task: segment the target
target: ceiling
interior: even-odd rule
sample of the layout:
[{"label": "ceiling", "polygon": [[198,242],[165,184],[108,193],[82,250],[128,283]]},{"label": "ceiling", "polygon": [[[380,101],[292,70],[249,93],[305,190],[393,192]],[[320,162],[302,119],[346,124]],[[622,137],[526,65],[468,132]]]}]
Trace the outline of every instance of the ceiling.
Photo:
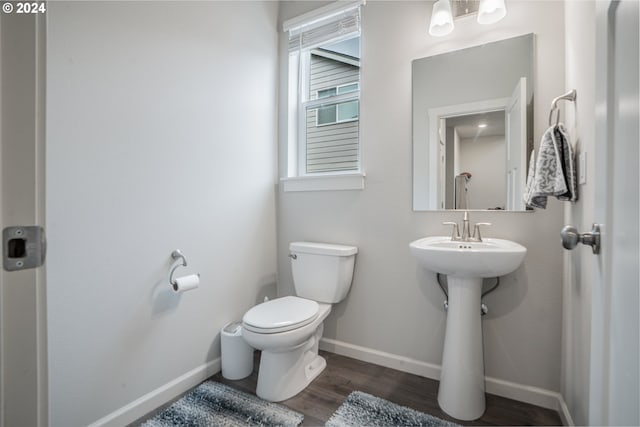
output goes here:
[{"label": "ceiling", "polygon": [[[462,116],[452,117],[446,119],[446,127],[455,127],[458,134],[461,139],[472,138],[476,138],[486,136],[505,136],[505,110],[499,111],[487,112]],[[488,125],[484,128],[479,128],[478,126],[481,123]]]}]

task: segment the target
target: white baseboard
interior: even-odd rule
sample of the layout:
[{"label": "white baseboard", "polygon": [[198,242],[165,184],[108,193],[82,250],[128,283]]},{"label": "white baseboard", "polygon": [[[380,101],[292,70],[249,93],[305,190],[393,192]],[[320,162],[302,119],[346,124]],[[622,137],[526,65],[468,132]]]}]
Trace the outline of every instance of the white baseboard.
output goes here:
[{"label": "white baseboard", "polygon": [[123,407],[92,423],[89,427],[116,426],[121,426],[129,424],[145,415],[195,386],[221,370],[221,359],[217,358],[190,371],[170,382],[148,393]]},{"label": "white baseboard", "polygon": [[[386,367],[436,380],[440,378],[441,366],[405,357],[343,342],[327,338],[322,338],[319,345],[320,349]],[[564,425],[574,425],[565,401],[560,393],[536,387],[511,382],[489,377],[485,377],[486,392],[491,394],[558,411]]]},{"label": "white baseboard", "polygon": [[417,375],[438,380],[440,376],[440,365],[431,364],[406,357],[380,351],[347,343],[322,337],[319,344],[320,349],[330,352],[382,366]]},{"label": "white baseboard", "polygon": [[[217,358],[192,370],[170,382],[150,392],[127,405],[92,423],[89,427],[99,427],[120,426],[129,424],[138,419],[215,374],[221,371],[221,359]],[[410,358],[347,343],[327,338],[322,338],[319,347],[323,350],[382,366],[436,380],[440,377],[440,365],[432,364]],[[558,411],[563,425],[574,426],[570,412],[561,394],[540,388],[520,384],[489,377],[485,377],[486,392],[493,394],[550,409]]]},{"label": "white baseboard", "polygon": [[573,420],[569,410],[566,403],[562,397],[561,396],[561,400],[559,403],[560,408],[558,409],[563,425],[568,426],[575,426],[575,424]]}]

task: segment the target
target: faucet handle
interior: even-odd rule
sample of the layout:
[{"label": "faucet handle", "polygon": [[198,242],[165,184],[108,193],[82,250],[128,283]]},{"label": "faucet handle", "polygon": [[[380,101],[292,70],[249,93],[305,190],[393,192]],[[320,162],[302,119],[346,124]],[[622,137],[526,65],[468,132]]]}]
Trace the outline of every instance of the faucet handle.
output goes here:
[{"label": "faucet handle", "polygon": [[452,225],[453,227],[452,231],[451,240],[459,240],[460,238],[459,227],[458,223],[449,221],[441,223],[444,225]]},{"label": "faucet handle", "polygon": [[490,226],[493,224],[486,222],[480,222],[475,224],[474,228],[473,239],[477,241],[481,242],[482,240],[480,232],[480,226]]}]

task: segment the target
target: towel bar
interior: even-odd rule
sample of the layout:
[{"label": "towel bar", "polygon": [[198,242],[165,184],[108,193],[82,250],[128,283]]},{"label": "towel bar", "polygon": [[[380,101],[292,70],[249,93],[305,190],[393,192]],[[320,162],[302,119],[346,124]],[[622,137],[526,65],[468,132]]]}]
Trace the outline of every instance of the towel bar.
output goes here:
[{"label": "towel bar", "polygon": [[549,126],[551,126],[553,122],[552,119],[554,110],[556,113],[556,127],[559,123],[560,111],[557,105],[558,101],[563,100],[568,100],[574,102],[576,98],[577,94],[576,90],[572,89],[566,93],[553,99],[549,116]]}]

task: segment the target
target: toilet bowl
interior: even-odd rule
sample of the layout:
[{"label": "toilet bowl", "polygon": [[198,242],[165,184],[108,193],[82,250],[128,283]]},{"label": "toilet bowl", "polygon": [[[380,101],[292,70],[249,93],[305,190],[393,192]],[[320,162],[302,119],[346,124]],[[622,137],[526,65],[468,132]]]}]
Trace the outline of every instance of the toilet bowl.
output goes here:
[{"label": "toilet bowl", "polygon": [[[292,296],[288,296],[269,301],[253,308],[260,309],[259,315],[271,310],[274,321],[269,325],[264,320],[257,326],[255,320],[262,319],[250,310],[243,319],[243,337],[249,345],[262,351],[256,393],[261,398],[275,402],[287,399],[302,391],[326,367],[326,362],[318,353],[318,344],[322,334],[324,320],[331,310],[330,304],[318,304],[314,301]],[[305,307],[308,311],[301,312],[299,317],[294,325],[279,326],[278,317],[292,319],[290,309],[294,312],[299,305]],[[306,303],[313,303],[315,307],[311,306]]]},{"label": "toilet bowl", "polygon": [[318,353],[318,345],[323,332],[323,322],[331,311],[331,305],[344,299],[351,285],[356,247],[321,243],[298,242],[290,244],[293,278],[297,296],[286,296],[268,301],[251,308],[243,317],[242,335],[247,344],[262,351],[258,377],[256,394],[266,400],[276,402],[293,397],[309,385],[326,367],[326,362]]}]

